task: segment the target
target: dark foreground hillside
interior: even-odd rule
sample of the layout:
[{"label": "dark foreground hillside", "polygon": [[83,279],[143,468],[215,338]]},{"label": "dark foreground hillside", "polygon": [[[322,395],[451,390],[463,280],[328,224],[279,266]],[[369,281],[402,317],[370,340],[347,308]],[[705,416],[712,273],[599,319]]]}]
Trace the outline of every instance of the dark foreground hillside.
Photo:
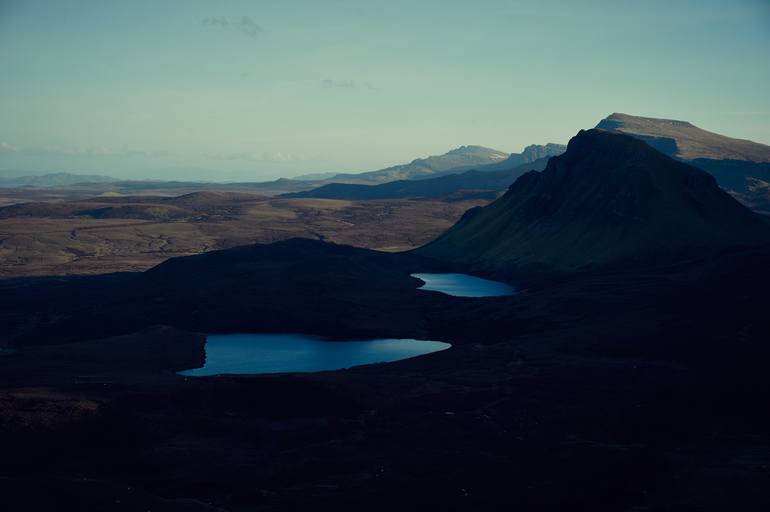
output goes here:
[{"label": "dark foreground hillside", "polygon": [[[766,341],[770,250],[742,250],[670,264],[577,276],[505,298],[463,299],[415,290],[414,260],[360,250],[351,268],[333,263],[345,249],[315,241],[291,251],[313,256],[319,266],[313,286],[291,281],[299,263],[286,263],[282,250],[243,250],[174,261],[146,274],[47,282],[7,281],[1,284],[6,326],[14,313],[13,293],[30,314],[15,318],[16,347],[0,355],[1,483],[4,503],[31,510],[327,510],[394,509],[496,510],[513,506],[529,510],[593,509],[598,510],[764,510],[770,503],[770,417],[765,406],[770,394],[763,363],[770,354]],[[278,316],[298,331],[350,333],[350,326],[367,325],[365,336],[396,334],[452,341],[451,350],[402,362],[320,374],[238,377],[183,378],[173,371],[199,364],[203,347],[194,327],[207,327],[228,310],[227,319],[258,330]],[[134,278],[168,287],[168,294],[153,289],[151,306],[119,299]],[[294,289],[298,298],[310,293],[307,285],[331,290],[320,303],[275,301],[247,291],[261,289],[267,296]],[[87,326],[109,311],[114,325],[101,328],[134,333],[100,340]],[[371,296],[343,283],[370,265]],[[325,300],[337,311],[331,319],[314,314]],[[76,332],[80,322],[83,341],[55,337],[57,332]],[[195,298],[195,310],[176,307],[188,292]],[[274,267],[276,281],[264,283],[259,268]],[[229,293],[245,305],[233,312],[234,302],[219,303]],[[218,268],[208,284],[202,269]],[[173,327],[151,327],[159,320]],[[54,330],[34,323],[48,321]]]}]

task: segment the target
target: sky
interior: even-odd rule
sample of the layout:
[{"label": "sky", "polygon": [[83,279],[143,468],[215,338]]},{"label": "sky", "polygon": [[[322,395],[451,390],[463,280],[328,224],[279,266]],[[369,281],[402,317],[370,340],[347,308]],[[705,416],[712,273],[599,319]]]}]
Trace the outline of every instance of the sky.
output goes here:
[{"label": "sky", "polygon": [[264,180],[313,172],[354,172],[376,169],[449,150],[461,145],[477,144],[512,153],[530,144],[568,141],[580,128],[590,128],[611,112],[687,120],[707,130],[770,145],[770,0],[648,0],[644,2],[592,0],[408,0],[278,0],[134,0],[127,2],[72,0],[0,0],[0,176],[70,172],[138,179]]}]

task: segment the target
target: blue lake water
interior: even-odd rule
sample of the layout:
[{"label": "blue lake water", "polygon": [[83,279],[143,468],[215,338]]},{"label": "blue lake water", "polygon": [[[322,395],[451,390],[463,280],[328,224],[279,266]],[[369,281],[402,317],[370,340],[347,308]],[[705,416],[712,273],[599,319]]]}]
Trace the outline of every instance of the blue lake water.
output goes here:
[{"label": "blue lake water", "polygon": [[435,291],[458,297],[487,297],[512,295],[516,293],[515,288],[505,283],[485,279],[465,274],[449,273],[417,273],[411,275],[425,282],[419,289],[429,291]]},{"label": "blue lake water", "polygon": [[300,334],[228,334],[224,335],[209,335],[205,344],[206,360],[204,367],[178,372],[186,376],[205,376],[221,374],[258,374],[292,372],[311,372],[342,369],[365,364],[396,361],[450,348],[451,344],[435,341],[406,339],[379,339],[363,341],[327,341],[318,337]]}]

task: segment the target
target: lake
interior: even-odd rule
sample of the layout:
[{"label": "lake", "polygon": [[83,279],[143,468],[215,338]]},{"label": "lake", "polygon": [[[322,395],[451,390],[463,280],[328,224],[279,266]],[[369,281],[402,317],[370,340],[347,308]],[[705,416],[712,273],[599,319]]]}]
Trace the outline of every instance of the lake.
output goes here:
[{"label": "lake", "polygon": [[206,360],[204,367],[178,372],[186,376],[206,376],[222,374],[260,374],[294,372],[312,372],[343,369],[365,364],[390,362],[448,349],[450,344],[436,341],[405,339],[378,339],[362,341],[328,341],[315,336],[300,334],[224,334],[208,336],[205,344]]},{"label": "lake", "polygon": [[489,280],[465,274],[451,273],[416,273],[410,275],[423,281],[425,283],[418,289],[429,291],[435,291],[458,297],[487,297],[512,295],[516,293],[516,289],[508,284],[501,282]]}]

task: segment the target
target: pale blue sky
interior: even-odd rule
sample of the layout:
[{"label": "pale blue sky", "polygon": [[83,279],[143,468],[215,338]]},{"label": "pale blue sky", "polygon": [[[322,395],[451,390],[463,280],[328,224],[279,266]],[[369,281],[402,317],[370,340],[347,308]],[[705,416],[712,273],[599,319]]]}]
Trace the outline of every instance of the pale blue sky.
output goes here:
[{"label": "pale blue sky", "polygon": [[443,152],[462,144],[478,144],[513,152],[531,143],[565,142],[581,128],[591,127],[610,112],[685,119],[703,128],[770,144],[770,2],[764,0],[535,1],[467,0],[310,1],[296,0],[170,1],[0,0],[0,175],[15,175],[65,171],[160,179],[259,180],[318,171],[363,171]]}]

